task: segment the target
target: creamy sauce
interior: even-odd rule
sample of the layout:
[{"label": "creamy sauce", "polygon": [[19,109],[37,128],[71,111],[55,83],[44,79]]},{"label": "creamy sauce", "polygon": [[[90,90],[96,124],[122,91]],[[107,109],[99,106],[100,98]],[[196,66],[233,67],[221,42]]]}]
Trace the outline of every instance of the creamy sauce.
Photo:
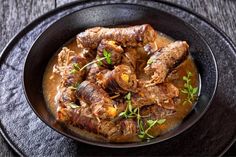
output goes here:
[{"label": "creamy sauce", "polygon": [[[48,108],[56,118],[56,110],[57,106],[55,104],[54,99],[57,92],[57,87],[60,83],[60,76],[53,74],[53,67],[57,62],[57,57],[58,51],[52,58],[49,62],[44,75],[43,84],[43,88],[44,96],[48,106]],[[150,133],[155,136],[156,135],[163,134],[174,128],[180,124],[181,122],[193,108],[193,104],[188,103],[184,104],[183,103],[187,96],[180,91],[179,100],[175,107],[176,107],[176,113],[166,118],[166,122],[163,125],[154,127],[150,131]],[[178,89],[182,90],[185,83],[182,78],[187,75],[187,71],[191,71],[193,75],[191,79],[191,83],[193,87],[199,87],[199,78],[200,78],[198,74],[197,69],[191,57],[188,57],[185,61],[178,66],[167,78],[166,81],[173,83]],[[68,126],[69,129],[78,134],[91,140],[102,141],[106,141],[106,139],[100,136],[72,126]],[[165,47],[165,46],[174,41],[174,40],[167,36],[161,33],[158,33],[158,37],[156,41],[159,48]],[[65,46],[74,51],[79,51],[76,44],[76,40],[72,38],[72,40],[64,45]],[[129,141],[140,141],[139,137],[134,139],[129,139]]]}]

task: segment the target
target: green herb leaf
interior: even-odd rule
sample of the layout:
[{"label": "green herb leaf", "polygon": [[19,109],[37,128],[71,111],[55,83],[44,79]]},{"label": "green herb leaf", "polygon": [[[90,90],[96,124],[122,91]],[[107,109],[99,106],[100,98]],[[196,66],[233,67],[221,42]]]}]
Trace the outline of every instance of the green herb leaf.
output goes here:
[{"label": "green herb leaf", "polygon": [[135,114],[138,110],[138,108],[135,108],[133,111]]},{"label": "green herb leaf", "polygon": [[154,61],[149,59],[147,63],[147,65],[149,65],[153,63],[153,62]]},{"label": "green herb leaf", "polygon": [[70,72],[70,74],[74,74],[78,71],[76,69],[72,69]]},{"label": "green herb leaf", "polygon": [[188,71],[187,74],[188,78],[192,77],[192,73]]},{"label": "green herb leaf", "polygon": [[184,106],[187,102],[192,103],[195,99],[197,95],[196,96],[198,89],[198,87],[196,87],[194,88],[191,84],[191,78],[193,75],[192,73],[188,71],[187,74],[187,76],[183,76],[183,80],[185,81],[184,86],[184,87],[181,91],[182,93],[187,94],[187,96],[186,100],[184,100],[183,104]]},{"label": "green herb leaf", "polygon": [[148,133],[151,128],[152,128],[157,124],[161,125],[162,124],[167,120],[165,119],[153,120],[149,119],[151,120],[147,120],[147,123],[148,127],[145,131],[143,128],[143,127],[142,123],[139,123],[139,127],[140,131],[138,137],[142,139],[145,139],[143,138],[147,139],[154,138],[154,136],[153,136]]},{"label": "green herb leaf", "polygon": [[181,90],[181,92],[187,94],[189,92],[185,89]]},{"label": "green herb leaf", "polygon": [[186,90],[189,88],[189,84],[185,83],[184,86]]},{"label": "green herb leaf", "polygon": [[133,113],[132,108],[131,101],[129,100],[128,99],[127,103],[129,111],[131,114]]},{"label": "green herb leaf", "polygon": [[73,65],[74,69],[78,70],[76,71],[80,70],[80,67],[78,63],[74,63]]},{"label": "green herb leaf", "polygon": [[152,124],[155,123],[155,121],[151,120],[147,120],[147,122],[148,126],[154,125]]},{"label": "green herb leaf", "polygon": [[137,136],[141,139],[145,138],[144,137],[144,134],[140,134]]},{"label": "green herb leaf", "polygon": [[[138,117],[139,111],[139,109],[137,108],[133,108],[132,105],[131,98],[131,94],[130,92],[126,94],[124,98],[126,99],[127,106],[126,107],[125,111],[124,111],[118,115],[121,117],[130,118]],[[138,111],[138,115],[137,113]]]},{"label": "green herb leaf", "polygon": [[142,130],[144,133],[143,123],[141,119],[139,122],[139,127],[142,133]]},{"label": "green herb leaf", "polygon": [[192,93],[193,89],[192,85],[189,85],[188,87],[190,92]]},{"label": "green herb leaf", "polygon": [[103,64],[100,57],[98,55],[97,58],[97,63],[99,66],[103,65]]},{"label": "green herb leaf", "polygon": [[129,92],[125,97],[125,99],[130,100],[131,100],[131,93]]},{"label": "green herb leaf", "polygon": [[106,61],[108,64],[112,64],[111,59],[111,53],[105,50],[107,49],[104,49],[103,51],[104,58],[105,56],[106,60]]},{"label": "green herb leaf", "polygon": [[118,115],[121,117],[125,115],[125,112],[122,112]]},{"label": "green herb leaf", "polygon": [[198,89],[198,87],[197,87],[193,88],[193,89],[192,93],[195,94],[197,93]]},{"label": "green herb leaf", "polygon": [[184,81],[187,81],[188,79],[185,75],[183,78]]},{"label": "green herb leaf", "polygon": [[163,125],[161,124],[165,123],[166,119],[160,119],[156,122],[160,125]]}]

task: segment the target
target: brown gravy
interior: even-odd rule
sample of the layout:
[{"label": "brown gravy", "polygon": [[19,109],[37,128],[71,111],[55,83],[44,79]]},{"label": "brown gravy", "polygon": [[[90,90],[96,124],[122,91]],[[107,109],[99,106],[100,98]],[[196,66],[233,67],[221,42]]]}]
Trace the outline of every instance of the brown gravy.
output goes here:
[{"label": "brown gravy", "polygon": [[[57,52],[52,58],[48,64],[44,75],[43,84],[43,89],[44,95],[48,108],[56,118],[56,110],[57,106],[55,105],[54,98],[57,93],[57,87],[60,83],[60,76],[54,75],[53,72],[53,67],[57,62]],[[172,116],[168,116],[164,124],[158,127],[153,127],[150,131],[154,136],[156,135],[163,134],[174,128],[179,125],[184,118],[193,108],[193,104],[188,103],[184,105],[182,104],[187,97],[187,95],[180,92],[180,101],[176,105],[176,113]],[[185,61],[176,68],[174,74],[173,72],[168,76],[166,80],[174,84],[177,88],[182,89],[184,85],[183,76],[186,76],[188,71],[192,72],[193,76],[192,75],[191,82],[193,87],[199,87],[199,80],[200,78],[196,67],[191,57],[188,57]],[[72,131],[77,133],[91,140],[100,141],[105,141],[106,139],[100,136],[72,126],[68,126]],[[170,43],[174,41],[174,40],[167,36],[161,33],[159,33],[158,37],[156,41],[159,47],[164,47]],[[80,51],[77,47],[75,39],[74,39],[64,45],[65,46],[74,51]],[[134,139],[129,139],[129,141],[140,141],[139,137]]]}]

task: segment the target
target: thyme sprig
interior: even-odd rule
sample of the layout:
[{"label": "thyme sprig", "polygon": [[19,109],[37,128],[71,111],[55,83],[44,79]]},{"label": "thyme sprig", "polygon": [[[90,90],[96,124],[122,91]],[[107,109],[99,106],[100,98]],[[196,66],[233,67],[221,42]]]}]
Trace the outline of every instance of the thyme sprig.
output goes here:
[{"label": "thyme sprig", "polygon": [[140,133],[138,135],[139,138],[144,139],[150,139],[155,137],[153,136],[148,133],[151,128],[152,128],[157,124],[161,125],[167,120],[165,119],[153,120],[149,119],[151,120],[147,120],[147,124],[148,126],[145,130],[142,124],[142,122],[141,120],[139,125]]},{"label": "thyme sprig", "polygon": [[131,98],[131,93],[130,92],[124,97],[126,100],[127,105],[125,111],[121,112],[119,115],[120,117],[129,118],[136,117],[136,115],[138,108],[134,108],[132,107]]},{"label": "thyme sprig", "polygon": [[78,63],[74,63],[73,66],[73,68],[70,72],[70,74],[74,74],[80,70],[80,67]]},{"label": "thyme sprig", "polygon": [[141,139],[150,139],[155,137],[153,136],[148,133],[150,129],[156,125],[157,124],[161,125],[162,124],[166,121],[166,119],[152,120],[147,120],[147,122],[148,128],[144,129],[144,127],[142,117],[140,114],[140,108],[133,108],[131,102],[131,93],[129,92],[125,97],[127,105],[125,111],[120,113],[119,115],[120,117],[129,118],[136,118],[138,127],[139,128],[139,132],[138,137]]},{"label": "thyme sprig", "polygon": [[101,61],[107,58],[103,57],[101,58],[99,58],[93,61],[88,63],[81,68],[80,71],[81,71],[87,67],[93,64],[94,63],[101,63],[99,62],[103,63]]},{"label": "thyme sprig", "polygon": [[103,63],[100,61],[105,60],[107,60],[105,61],[109,64],[112,64],[111,59],[111,53],[107,51],[104,49],[103,52],[103,56],[105,57],[99,58],[101,57],[97,56],[96,60],[93,61],[88,63],[81,68],[80,67],[80,71],[81,71],[87,67],[93,64],[94,63],[96,63],[101,66]]},{"label": "thyme sprig", "polygon": [[186,104],[187,102],[191,103],[196,99],[198,90],[198,87],[193,87],[191,84],[191,77],[193,76],[191,72],[188,71],[187,74],[188,75],[183,77],[184,82],[185,80],[184,87],[181,91],[182,93],[187,94],[187,98],[184,100],[183,104]]}]

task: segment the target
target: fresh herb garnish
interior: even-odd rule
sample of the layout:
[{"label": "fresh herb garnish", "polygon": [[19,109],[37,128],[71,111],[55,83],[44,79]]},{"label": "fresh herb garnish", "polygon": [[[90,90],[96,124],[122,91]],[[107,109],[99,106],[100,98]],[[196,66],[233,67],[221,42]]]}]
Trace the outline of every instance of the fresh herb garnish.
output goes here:
[{"label": "fresh herb garnish", "polygon": [[74,73],[79,72],[75,69],[72,69],[70,72],[70,74],[76,74]]},{"label": "fresh herb garnish", "polygon": [[111,53],[107,51],[106,50],[105,48],[103,51],[103,55],[106,59],[106,61],[108,64],[112,64],[111,59]]},{"label": "fresh herb garnish", "polygon": [[133,108],[131,102],[131,93],[129,92],[125,97],[127,105],[125,111],[120,113],[119,115],[120,117],[129,118],[136,118],[138,127],[139,128],[139,132],[138,137],[142,139],[147,139],[154,138],[153,136],[148,133],[151,128],[157,124],[161,125],[162,124],[166,121],[166,119],[152,120],[147,120],[148,129],[144,129],[143,122],[141,118],[142,116],[140,114],[140,108]]},{"label": "fresh herb garnish", "polygon": [[80,82],[76,83],[75,84],[68,87],[69,88],[72,90],[76,90],[80,84]]},{"label": "fresh herb garnish", "polygon": [[144,130],[143,125],[142,127],[142,121],[140,121],[141,123],[139,123],[139,126],[140,132],[138,136],[139,138],[143,139],[147,139],[154,138],[154,136],[153,136],[148,133],[150,129],[156,125],[157,124],[161,125],[167,120],[165,119],[160,119],[158,120],[147,120],[147,122],[148,128]]},{"label": "fresh herb garnish", "polygon": [[191,82],[192,73],[191,72],[187,72],[187,76],[184,76],[183,78],[184,82],[185,80],[184,87],[181,91],[182,93],[187,94],[187,96],[186,100],[184,100],[183,104],[188,103],[186,102],[192,103],[196,98],[198,90],[198,87],[192,87]]},{"label": "fresh herb garnish", "polygon": [[73,65],[74,69],[79,70],[80,70],[80,67],[78,63],[74,63]]},{"label": "fresh herb garnish", "polygon": [[151,65],[153,62],[153,60],[149,59],[147,63],[147,65]]},{"label": "fresh herb garnish", "polygon": [[92,65],[94,63],[98,63],[107,58],[104,57],[103,58],[99,58],[93,61],[88,63],[81,68],[80,67],[80,71],[81,71],[87,67],[88,66]]},{"label": "fresh herb garnish", "polygon": [[147,122],[148,128],[146,129],[144,129],[143,122],[141,118],[140,111],[139,107],[138,109],[137,107],[137,115],[136,113],[137,122],[139,130],[139,132],[138,137],[142,139],[147,139],[154,138],[153,136],[148,133],[150,129],[156,125],[157,124],[161,125],[167,120],[165,119],[153,120],[147,120]]},{"label": "fresh herb garnish", "polygon": [[137,116],[136,115],[136,113],[138,109],[137,108],[133,109],[131,101],[131,93],[130,92],[124,97],[126,100],[127,105],[125,111],[120,113],[119,116],[122,117],[129,118]]},{"label": "fresh herb garnish", "polygon": [[100,57],[98,55],[97,58],[97,63],[99,66],[103,65],[103,64]]},{"label": "fresh herb garnish", "polygon": [[73,69],[70,71],[70,74],[74,74],[78,72],[80,69],[80,68],[78,63],[74,63],[73,65]]},{"label": "fresh herb garnish", "polygon": [[112,64],[111,59],[111,53],[107,51],[104,49],[103,52],[104,57],[100,58],[101,57],[97,56],[97,59],[93,61],[88,63],[78,70],[80,70],[81,71],[87,67],[88,66],[92,65],[94,63],[98,63],[96,64],[101,65],[104,63],[100,62],[105,59],[108,64]]}]

